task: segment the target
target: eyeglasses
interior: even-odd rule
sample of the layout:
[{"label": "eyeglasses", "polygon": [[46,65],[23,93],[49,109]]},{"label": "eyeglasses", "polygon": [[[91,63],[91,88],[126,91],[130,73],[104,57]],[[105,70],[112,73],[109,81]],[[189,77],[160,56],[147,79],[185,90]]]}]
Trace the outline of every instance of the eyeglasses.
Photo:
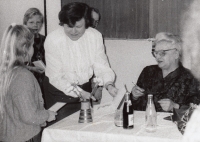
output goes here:
[{"label": "eyeglasses", "polygon": [[94,20],[94,23],[99,24],[99,20]]},{"label": "eyeglasses", "polygon": [[99,22],[99,20],[93,20],[93,24],[92,27],[95,28],[98,26]]},{"label": "eyeglasses", "polygon": [[93,25],[98,25],[99,24],[99,20],[93,20]]},{"label": "eyeglasses", "polygon": [[165,56],[167,51],[170,51],[175,49],[176,50],[178,49],[174,48],[173,49],[163,50],[156,51],[152,51],[152,54],[155,58],[158,54],[160,57],[164,57]]}]

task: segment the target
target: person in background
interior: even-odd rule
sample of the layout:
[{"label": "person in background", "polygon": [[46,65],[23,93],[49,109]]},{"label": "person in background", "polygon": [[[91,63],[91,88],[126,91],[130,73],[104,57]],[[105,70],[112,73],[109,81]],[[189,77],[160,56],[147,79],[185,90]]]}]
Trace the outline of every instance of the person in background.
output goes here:
[{"label": "person in background", "polygon": [[[91,14],[91,23],[90,27],[94,28],[96,29],[100,21],[101,17],[101,15],[98,9],[92,7],[90,8]],[[95,97],[96,99],[97,97],[97,101],[93,102],[94,106],[95,104],[99,104],[101,101],[103,88],[102,86],[98,86],[98,87],[94,95]],[[94,87],[96,82],[94,81],[95,79],[95,75],[92,80],[92,90]]]},{"label": "person in background", "polygon": [[59,111],[57,119],[61,119],[67,116],[76,111],[80,110],[80,98],[86,99],[90,99],[91,86],[91,78],[95,75],[100,84],[104,86],[113,97],[115,97],[118,90],[114,86],[115,75],[109,65],[107,57],[105,53],[102,36],[100,32],[95,29],[90,27],[90,22],[91,14],[89,10],[89,6],[83,3],[77,2],[72,2],[62,7],[61,11],[59,12],[60,28],[47,35],[44,46],[45,48],[46,70],[45,69],[44,89],[45,101],[47,108],[51,107],[53,105],[57,102],[66,102],[67,104]]},{"label": "person in background", "polygon": [[0,49],[0,91],[1,89],[0,98],[0,141],[25,142],[40,142],[41,134],[41,127],[46,125],[46,121],[50,121],[55,120],[56,113],[48,110],[45,110],[43,106],[43,100],[41,91],[38,83],[33,74],[25,67],[24,62],[30,62],[33,52],[33,34],[23,25],[11,24],[4,33]]},{"label": "person in background", "polygon": [[33,65],[32,62],[40,60],[45,64],[44,47],[44,42],[46,37],[43,35],[42,35],[39,33],[42,27],[43,23],[43,16],[41,12],[36,8],[30,8],[25,12],[23,20],[23,24],[27,26],[29,29],[34,35],[34,45],[33,43],[34,52],[33,56],[31,60],[31,64],[28,66],[27,66],[30,71],[32,71],[38,81],[42,91],[43,93],[43,81],[45,74],[44,75],[44,70],[41,68]]},{"label": "person in background", "polygon": [[[199,23],[200,15],[200,7],[199,9],[200,1],[198,0],[194,0],[189,7],[189,9],[183,14],[182,19],[182,29],[183,49],[183,65],[191,69],[192,74],[200,81],[200,33],[200,21]],[[182,141],[183,142],[199,142],[200,140],[200,107],[196,108],[198,109],[195,109],[189,121],[186,126]]]},{"label": "person in background", "polygon": [[179,109],[183,105],[188,105],[191,103],[199,104],[200,100],[199,99],[199,89],[198,91],[199,84],[197,80],[193,76],[190,71],[182,66],[181,59],[182,42],[179,37],[169,33],[167,33],[161,38],[156,38],[159,39],[155,41],[155,49],[152,53],[156,60],[159,65],[153,65],[145,67],[139,77],[136,85],[132,88],[133,102],[134,109],[139,110],[145,110],[147,102],[147,94],[154,94],[154,100],[157,111],[172,111],[174,108]]},{"label": "person in background", "polygon": [[96,8],[91,7],[90,11],[91,9],[91,27],[96,28],[97,28],[98,25],[101,19],[101,15],[98,9]]}]

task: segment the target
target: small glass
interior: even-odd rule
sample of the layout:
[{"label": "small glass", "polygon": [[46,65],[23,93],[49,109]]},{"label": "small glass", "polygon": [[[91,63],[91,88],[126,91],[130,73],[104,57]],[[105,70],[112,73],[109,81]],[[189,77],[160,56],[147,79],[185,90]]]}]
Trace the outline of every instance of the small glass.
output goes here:
[{"label": "small glass", "polygon": [[122,127],[123,125],[123,111],[121,110],[116,109],[118,110],[115,111],[114,122],[117,127]]}]

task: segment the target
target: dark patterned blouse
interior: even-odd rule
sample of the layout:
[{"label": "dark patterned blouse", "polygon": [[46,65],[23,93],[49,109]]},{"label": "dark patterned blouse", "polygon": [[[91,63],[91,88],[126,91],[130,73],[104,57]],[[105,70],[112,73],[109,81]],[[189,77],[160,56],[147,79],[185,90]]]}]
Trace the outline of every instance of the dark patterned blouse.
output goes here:
[{"label": "dark patterned blouse", "polygon": [[[45,53],[44,46],[45,36],[44,36],[40,34],[39,33],[39,37],[35,37],[34,40],[33,49],[34,47],[34,52],[33,56],[31,60],[33,63],[33,61],[42,60],[44,63],[45,65]],[[34,75],[38,81],[39,84],[42,90],[42,84],[44,77],[44,73],[42,74],[35,72],[33,72]]]},{"label": "dark patterned blouse", "polygon": [[147,95],[149,94],[153,94],[154,98],[154,103],[157,111],[164,111],[158,102],[161,99],[167,98],[180,105],[180,106],[185,105],[189,105],[189,103],[194,102],[192,103],[198,104],[200,103],[199,88],[199,84],[198,82],[193,76],[188,69],[185,68],[180,64],[179,68],[178,68],[174,71],[170,73],[164,78],[163,79],[162,70],[156,65],[148,66],[144,68],[138,79],[137,84],[137,85],[145,90],[145,95],[141,97],[137,100],[133,100],[133,105],[135,110],[146,110],[147,99]]},{"label": "dark patterned blouse", "polygon": [[32,59],[32,61],[42,60],[45,64],[45,59],[44,55],[45,51],[44,50],[44,46],[45,36],[44,36],[40,34],[39,33],[39,37],[35,37],[34,40],[33,49],[34,47],[34,53]]}]

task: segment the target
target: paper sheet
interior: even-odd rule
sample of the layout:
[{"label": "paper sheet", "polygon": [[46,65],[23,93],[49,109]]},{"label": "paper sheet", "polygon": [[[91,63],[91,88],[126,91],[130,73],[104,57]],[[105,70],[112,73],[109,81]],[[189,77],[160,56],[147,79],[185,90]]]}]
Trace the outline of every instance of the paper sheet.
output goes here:
[{"label": "paper sheet", "polygon": [[48,109],[51,111],[52,111],[56,112],[66,104],[67,103],[61,102],[56,102],[53,106]]},{"label": "paper sheet", "polygon": [[45,70],[45,64],[40,60],[36,61],[34,61],[33,64],[38,67],[43,68],[41,69]]},{"label": "paper sheet", "polygon": [[[99,116],[112,113],[113,111],[114,113],[120,103],[123,97],[126,92],[125,88],[123,87],[119,89],[118,92],[117,96],[111,101],[109,102],[104,103],[99,105],[95,105],[94,107],[94,111],[95,115]],[[123,104],[122,104],[120,110],[123,106]]]}]

